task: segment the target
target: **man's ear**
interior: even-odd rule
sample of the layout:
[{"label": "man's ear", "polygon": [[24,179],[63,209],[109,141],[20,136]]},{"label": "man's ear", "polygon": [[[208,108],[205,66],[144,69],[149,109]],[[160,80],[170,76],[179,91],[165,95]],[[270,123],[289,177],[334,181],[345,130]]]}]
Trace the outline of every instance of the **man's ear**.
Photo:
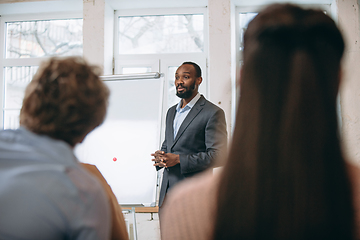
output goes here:
[{"label": "man's ear", "polygon": [[202,77],[198,77],[196,80],[196,84],[199,85],[202,83]]}]

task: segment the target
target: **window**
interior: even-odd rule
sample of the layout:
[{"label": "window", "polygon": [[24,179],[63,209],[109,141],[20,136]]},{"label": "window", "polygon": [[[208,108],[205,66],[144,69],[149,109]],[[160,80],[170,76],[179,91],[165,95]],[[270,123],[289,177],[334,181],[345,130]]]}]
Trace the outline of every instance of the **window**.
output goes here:
[{"label": "window", "polygon": [[61,20],[52,20],[28,21],[6,22],[6,58],[27,58],[53,56],[82,55],[82,19],[63,19]]},{"label": "window", "polygon": [[245,31],[246,30],[249,23],[258,13],[254,12],[246,12],[244,13],[239,13],[239,22],[238,20],[239,28],[239,43],[240,41],[239,51],[243,51],[243,39]]},{"label": "window", "polygon": [[189,61],[196,62],[202,68],[203,76],[203,82],[200,87],[200,92],[206,96],[207,94],[206,72],[207,42],[206,8],[192,8],[190,9],[165,9],[137,10],[115,11],[115,37],[114,44],[115,74],[122,74],[146,72],[160,72],[164,77],[165,84],[164,111],[179,101],[175,94],[174,79],[174,75],[177,68],[182,62]]},{"label": "window", "polygon": [[140,54],[163,53],[178,53],[203,52],[204,46],[204,18],[203,14],[178,14],[176,15],[163,15],[141,16],[121,16],[118,18],[119,54]]},{"label": "window", "polygon": [[40,63],[49,57],[54,56],[59,56],[82,55],[82,19],[70,15],[68,16],[61,16],[57,19],[49,18],[45,20],[46,16],[42,19],[38,19],[34,16],[26,18],[6,17],[2,17],[1,22],[1,33],[2,37],[5,41],[1,43],[1,50],[3,58],[2,65],[0,65],[0,73],[2,85],[0,89],[4,96],[0,101],[2,107],[1,116],[1,124],[4,129],[11,128],[13,129],[19,127],[19,114],[22,104],[25,88],[36,72]]},{"label": "window", "polygon": [[19,125],[19,112],[21,108],[24,95],[25,89],[27,85],[31,80],[38,68],[37,66],[16,66],[12,67],[5,67],[4,70],[5,87],[4,96],[5,101],[4,102],[4,129],[16,129]]}]

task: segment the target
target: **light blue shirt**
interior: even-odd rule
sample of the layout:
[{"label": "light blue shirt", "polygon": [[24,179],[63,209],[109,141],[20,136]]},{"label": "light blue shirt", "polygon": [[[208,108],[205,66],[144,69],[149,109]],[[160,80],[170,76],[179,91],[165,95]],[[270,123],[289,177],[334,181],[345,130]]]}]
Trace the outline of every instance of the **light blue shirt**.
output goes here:
[{"label": "light blue shirt", "polygon": [[175,138],[177,133],[182,123],[192,108],[200,98],[200,93],[196,93],[198,94],[183,108],[181,108],[182,102],[182,100],[178,103],[176,108],[176,112],[173,124],[174,134],[174,140]]},{"label": "light blue shirt", "polygon": [[70,145],[62,141],[53,139],[46,136],[35,134],[23,128],[19,129],[0,131],[0,239],[44,240],[77,239],[109,239],[111,222],[110,207],[105,192],[99,182],[79,164]]}]

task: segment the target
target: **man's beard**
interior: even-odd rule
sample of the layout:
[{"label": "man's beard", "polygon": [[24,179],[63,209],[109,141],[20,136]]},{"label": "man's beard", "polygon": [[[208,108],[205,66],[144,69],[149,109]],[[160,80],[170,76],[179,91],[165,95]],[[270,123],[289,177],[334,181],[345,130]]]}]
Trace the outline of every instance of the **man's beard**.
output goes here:
[{"label": "man's beard", "polygon": [[[184,85],[181,85],[185,90],[181,93],[180,93],[176,90],[176,94],[179,98],[186,99],[192,96],[193,93],[196,87],[195,82],[194,80],[193,86],[192,84],[189,88],[182,86]],[[179,84],[176,88],[177,89],[180,85]]]}]

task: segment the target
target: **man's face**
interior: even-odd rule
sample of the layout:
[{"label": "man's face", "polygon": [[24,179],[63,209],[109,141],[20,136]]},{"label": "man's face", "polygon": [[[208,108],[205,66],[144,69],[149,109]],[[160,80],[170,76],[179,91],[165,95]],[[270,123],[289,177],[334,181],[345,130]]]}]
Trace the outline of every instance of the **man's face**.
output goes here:
[{"label": "man's face", "polygon": [[180,66],[177,70],[175,74],[176,95],[181,98],[186,99],[191,97],[197,93],[197,88],[198,88],[195,68],[191,65],[189,64],[185,64]]}]

